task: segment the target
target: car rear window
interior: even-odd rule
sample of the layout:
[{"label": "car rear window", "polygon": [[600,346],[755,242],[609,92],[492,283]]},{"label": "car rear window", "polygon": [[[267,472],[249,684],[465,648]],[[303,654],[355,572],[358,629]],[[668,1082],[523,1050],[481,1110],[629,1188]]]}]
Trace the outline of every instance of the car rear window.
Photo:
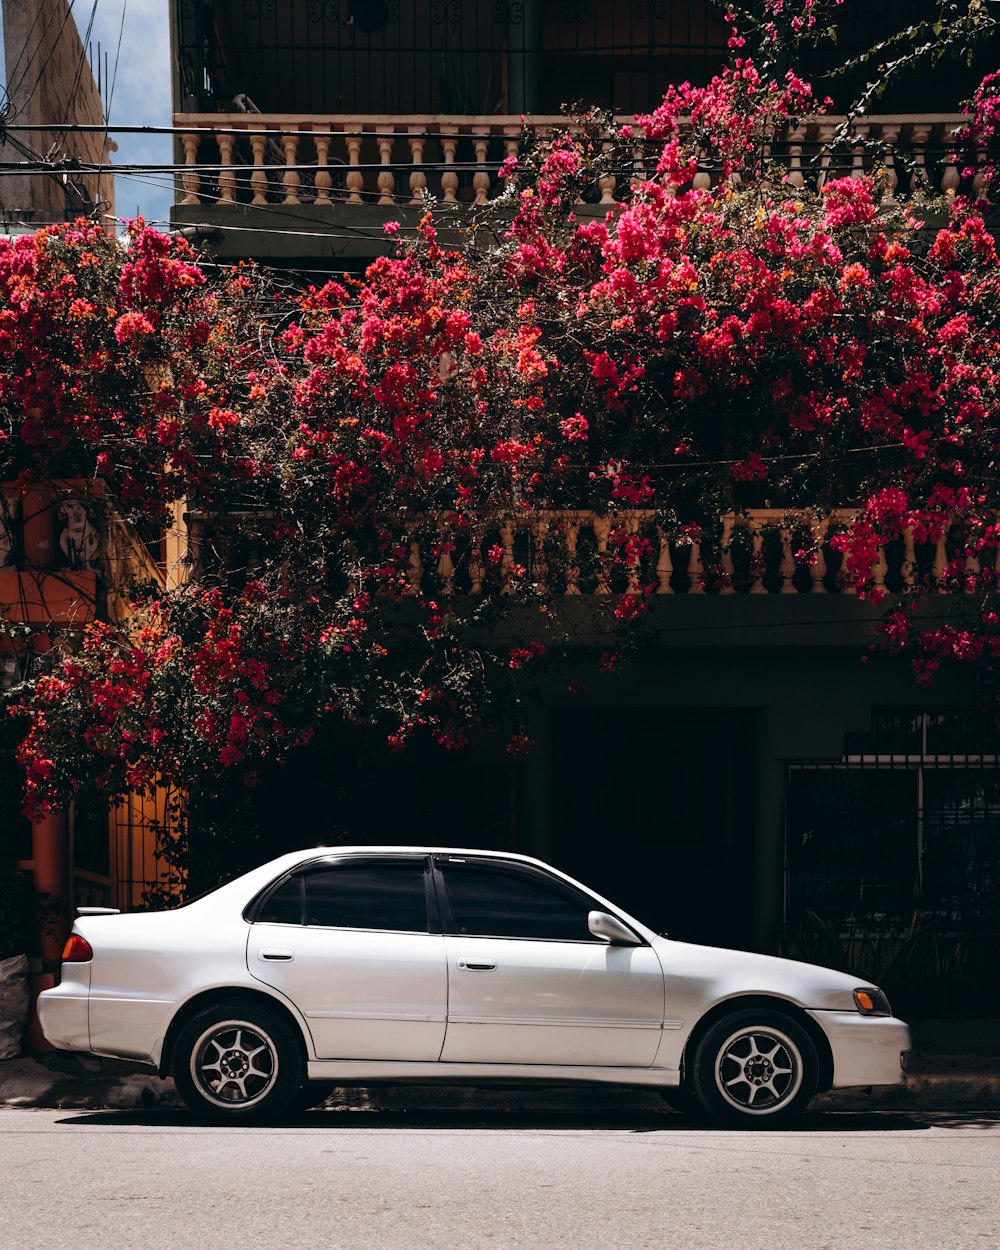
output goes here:
[{"label": "car rear window", "polygon": [[306,925],[418,932],[428,932],[428,920],[424,866],[421,860],[388,863],[346,864],[306,873],[304,879]]}]

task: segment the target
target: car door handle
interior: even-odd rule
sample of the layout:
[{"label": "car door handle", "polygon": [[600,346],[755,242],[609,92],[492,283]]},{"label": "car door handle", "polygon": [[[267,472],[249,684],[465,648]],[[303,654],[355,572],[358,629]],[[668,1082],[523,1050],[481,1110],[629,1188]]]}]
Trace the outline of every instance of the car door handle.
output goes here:
[{"label": "car door handle", "polygon": [[475,971],[490,971],[495,970],[497,966],[495,962],[481,961],[474,961],[465,959],[458,960],[459,969]]},{"label": "car door handle", "polygon": [[294,955],[292,951],[287,949],[273,948],[263,948],[258,951],[258,957],[261,961],[278,962],[290,962],[294,959]]}]

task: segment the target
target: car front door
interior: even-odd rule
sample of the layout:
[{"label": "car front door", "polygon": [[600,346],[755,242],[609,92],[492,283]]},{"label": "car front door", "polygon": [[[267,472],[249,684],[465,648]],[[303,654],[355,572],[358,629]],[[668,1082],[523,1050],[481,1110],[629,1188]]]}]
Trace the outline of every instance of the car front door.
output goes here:
[{"label": "car front door", "polygon": [[664,1012],[663,970],[654,951],[647,944],[613,946],[589,933],[588,913],[600,906],[556,877],[527,866],[476,858],[440,855],[435,859],[448,968],[448,1022],[442,1061],[577,1066],[647,1067],[653,1063],[660,1039]]},{"label": "car front door", "polygon": [[434,896],[426,857],[394,857],[314,863],[287,878],[262,900],[249,933],[247,958],[250,974],[294,1001],[309,1025],[318,1059],[436,1061],[440,1056],[446,1025],[447,973],[443,936],[430,928],[428,903]]}]

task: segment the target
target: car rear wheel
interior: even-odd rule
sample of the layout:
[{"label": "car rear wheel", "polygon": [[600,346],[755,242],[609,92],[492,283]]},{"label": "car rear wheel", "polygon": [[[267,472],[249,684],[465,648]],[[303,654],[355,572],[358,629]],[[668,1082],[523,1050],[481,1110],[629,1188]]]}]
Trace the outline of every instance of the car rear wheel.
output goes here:
[{"label": "car rear wheel", "polygon": [[725,1017],[710,1028],[696,1047],[693,1066],[694,1091],[705,1112],[718,1122],[741,1127],[766,1128],[787,1123],[802,1113],[817,1087],[819,1066],[814,1045],[806,1031],[794,1020],[778,1011],[752,1010]]},{"label": "car rear wheel", "polygon": [[303,1073],[300,1049],[290,1029],[279,1016],[253,1004],[234,1002],[206,1010],[188,1021],[178,1036],[173,1059],[173,1073],[178,1092],[191,1110],[216,1122],[257,1123],[275,1119],[288,1109],[300,1088]]}]

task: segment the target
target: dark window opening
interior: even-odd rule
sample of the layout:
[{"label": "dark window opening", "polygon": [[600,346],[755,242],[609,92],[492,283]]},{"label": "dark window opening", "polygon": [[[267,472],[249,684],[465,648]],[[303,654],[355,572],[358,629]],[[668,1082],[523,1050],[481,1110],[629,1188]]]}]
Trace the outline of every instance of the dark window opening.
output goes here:
[{"label": "dark window opening", "polygon": [[557,881],[478,864],[439,860],[438,865],[444,878],[454,925],[451,931],[459,934],[511,938],[575,941],[595,941],[588,927],[589,908],[580,896]]},{"label": "dark window opening", "polygon": [[313,926],[417,932],[428,932],[424,862],[411,861],[395,863],[346,864],[305,874],[305,924]]}]

